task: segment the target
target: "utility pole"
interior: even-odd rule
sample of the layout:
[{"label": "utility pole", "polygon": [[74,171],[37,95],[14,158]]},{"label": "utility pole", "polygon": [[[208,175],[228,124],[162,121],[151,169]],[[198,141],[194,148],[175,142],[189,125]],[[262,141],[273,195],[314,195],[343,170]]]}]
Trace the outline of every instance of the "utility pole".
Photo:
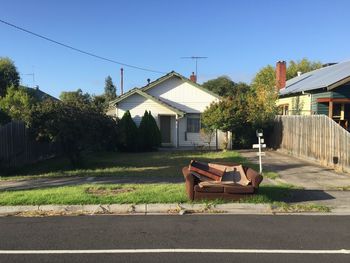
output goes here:
[{"label": "utility pole", "polygon": [[120,69],[121,73],[120,71],[121,75],[121,87],[120,85],[121,91],[121,95],[123,95],[123,68]]},{"label": "utility pole", "polygon": [[206,59],[209,57],[195,56],[192,56],[188,57],[180,57],[183,59],[190,59],[195,60],[195,72],[198,79],[198,59]]}]

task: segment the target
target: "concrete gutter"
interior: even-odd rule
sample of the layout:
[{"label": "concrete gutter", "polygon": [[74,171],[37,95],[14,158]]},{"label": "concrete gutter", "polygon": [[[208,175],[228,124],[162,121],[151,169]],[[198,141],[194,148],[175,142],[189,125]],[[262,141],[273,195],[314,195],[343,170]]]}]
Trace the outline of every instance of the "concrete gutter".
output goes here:
[{"label": "concrete gutter", "polygon": [[330,212],[286,212],[268,204],[254,204],[232,203],[230,204],[221,204],[217,205],[203,204],[140,204],[136,205],[126,204],[98,205],[51,205],[29,206],[0,206],[0,216],[50,216],[73,215],[93,215],[102,214],[125,215],[162,215],[167,214],[171,215],[196,214],[239,214],[264,215],[283,215],[287,214],[304,215],[350,215],[350,206],[333,208]]}]

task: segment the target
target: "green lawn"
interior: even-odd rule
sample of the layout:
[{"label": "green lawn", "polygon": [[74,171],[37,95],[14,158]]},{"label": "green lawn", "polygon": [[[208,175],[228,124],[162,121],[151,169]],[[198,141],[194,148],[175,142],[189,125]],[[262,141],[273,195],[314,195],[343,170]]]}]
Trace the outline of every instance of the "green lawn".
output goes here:
[{"label": "green lawn", "polygon": [[[0,205],[33,205],[56,204],[110,204],[114,203],[121,204],[126,203],[130,204],[151,203],[180,203],[189,202],[187,198],[181,170],[183,166],[188,165],[191,159],[203,161],[241,163],[257,169],[256,165],[250,164],[235,151],[219,152],[205,152],[178,151],[172,152],[130,153],[91,153],[84,156],[84,161],[81,167],[73,169],[65,158],[57,158],[30,165],[11,172],[7,176],[2,176],[0,180],[19,180],[25,178],[30,179],[48,177],[63,177],[80,176],[85,177],[114,176],[120,178],[157,178],[161,181],[166,178],[178,178],[180,183],[134,184],[88,184],[45,188],[29,190],[22,190],[0,191]],[[258,194],[241,201],[251,203],[270,203],[281,202],[292,190],[294,186],[286,185],[262,185]],[[265,177],[276,178],[278,174],[271,172],[267,172]],[[216,203],[222,203],[222,200],[217,200]]]},{"label": "green lawn", "polygon": [[50,177],[75,176],[83,176],[94,177],[103,176],[134,177],[165,177],[165,178],[182,176],[181,171],[182,167],[188,165],[191,159],[201,160],[209,162],[209,161],[242,163],[247,164],[246,160],[235,151],[219,152],[200,152],[182,151],[180,152],[160,152],[138,153],[117,153],[113,152],[105,153],[92,153],[88,154],[83,157],[83,164],[78,168],[72,168],[67,158],[56,158],[31,165],[29,165],[13,171],[9,171],[6,176],[0,176],[0,180],[9,180],[27,178]]}]

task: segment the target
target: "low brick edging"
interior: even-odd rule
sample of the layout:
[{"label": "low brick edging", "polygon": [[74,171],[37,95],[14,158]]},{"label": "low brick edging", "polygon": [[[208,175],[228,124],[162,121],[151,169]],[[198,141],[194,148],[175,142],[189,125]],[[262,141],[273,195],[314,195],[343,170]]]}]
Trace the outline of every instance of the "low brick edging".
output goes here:
[{"label": "low brick edging", "polygon": [[332,209],[330,212],[288,212],[282,211],[269,204],[254,204],[240,203],[220,204],[216,205],[210,204],[173,204],[140,204],[136,205],[130,204],[116,204],[106,205],[102,204],[98,205],[50,205],[28,206],[0,206],[0,216],[49,216],[72,215],[94,215],[101,214],[124,215],[148,215],[181,214],[234,214],[241,215],[245,214],[258,215],[296,214],[311,215],[350,215],[350,207],[341,207]]}]

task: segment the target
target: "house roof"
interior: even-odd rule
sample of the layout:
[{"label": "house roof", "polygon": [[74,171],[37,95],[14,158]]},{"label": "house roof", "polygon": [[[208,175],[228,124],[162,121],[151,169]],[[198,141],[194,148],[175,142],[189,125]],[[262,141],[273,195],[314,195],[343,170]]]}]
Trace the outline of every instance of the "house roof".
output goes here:
[{"label": "house roof", "polygon": [[318,69],[301,75],[291,79],[286,82],[286,87],[280,90],[279,94],[282,96],[290,94],[319,89],[324,88],[330,90],[335,88],[350,81],[350,61],[346,61]]},{"label": "house roof", "polygon": [[220,99],[221,98],[218,94],[214,93],[211,91],[194,82],[180,74],[174,71],[172,71],[167,74],[142,87],[141,90],[146,91],[151,88],[169,79],[174,76],[179,78],[184,81],[189,83],[195,86],[199,89],[203,91],[208,93],[213,96]]},{"label": "house roof", "polygon": [[54,97],[47,93],[46,93],[38,88],[32,88],[25,86],[19,86],[28,92],[28,94],[29,94],[35,98],[39,101],[42,101],[46,99],[58,100],[58,99]]},{"label": "house roof", "polygon": [[138,88],[134,88],[120,96],[115,100],[110,103],[110,105],[116,105],[121,101],[135,94],[138,94],[144,97],[162,105],[167,108],[173,111],[179,115],[183,116],[186,113],[181,110],[167,103],[162,100],[151,95]]},{"label": "house roof", "polygon": [[121,101],[127,98],[136,93],[148,99],[150,99],[160,104],[173,111],[182,116],[187,113],[175,107],[175,106],[168,103],[160,98],[155,97],[147,93],[147,90],[173,77],[177,77],[186,82],[187,82],[201,90],[217,98],[221,99],[222,98],[218,95],[204,88],[200,85],[194,82],[178,73],[174,71],[172,71],[167,74],[146,85],[141,88],[136,88],[136,87],[130,90],[109,103],[111,105],[116,105]]}]

